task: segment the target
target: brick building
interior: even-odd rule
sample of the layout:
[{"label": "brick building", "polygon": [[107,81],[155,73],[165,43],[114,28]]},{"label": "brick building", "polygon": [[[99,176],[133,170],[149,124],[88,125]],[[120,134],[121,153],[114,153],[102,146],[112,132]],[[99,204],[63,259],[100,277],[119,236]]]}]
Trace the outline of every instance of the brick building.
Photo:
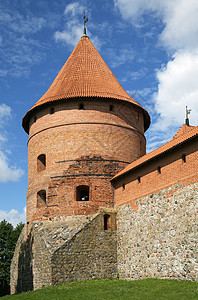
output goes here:
[{"label": "brick building", "polygon": [[27,203],[27,222],[19,238],[11,266],[11,293],[20,292],[58,283],[99,278],[112,278],[133,279],[150,277],[189,280],[196,280],[197,261],[196,256],[196,215],[198,192],[197,176],[198,162],[198,127],[183,125],[170,142],[147,154],[144,133],[150,125],[150,118],[148,112],[130,96],[123,89],[87,36],[84,34],[48,90],[23,118],[23,128],[29,134],[28,147],[28,180]]}]

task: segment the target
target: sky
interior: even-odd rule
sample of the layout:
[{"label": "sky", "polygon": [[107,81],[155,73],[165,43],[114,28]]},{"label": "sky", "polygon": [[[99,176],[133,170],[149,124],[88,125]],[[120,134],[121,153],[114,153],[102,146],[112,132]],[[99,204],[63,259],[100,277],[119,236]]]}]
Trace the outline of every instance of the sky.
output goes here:
[{"label": "sky", "polygon": [[185,120],[185,107],[191,108],[190,119],[190,124],[197,126],[198,112],[198,0],[192,0],[81,0],[77,1],[63,0],[0,0],[0,191],[0,221],[4,219],[16,226],[20,221],[25,222],[25,214],[27,183],[27,146],[28,136],[24,131],[21,125],[22,118],[26,113],[42,96],[51,84],[83,34],[83,11],[89,19],[87,25],[87,34],[94,45],[123,87],[129,94],[149,112],[152,122],[150,128],[146,133],[147,143],[147,153],[171,139]]}]

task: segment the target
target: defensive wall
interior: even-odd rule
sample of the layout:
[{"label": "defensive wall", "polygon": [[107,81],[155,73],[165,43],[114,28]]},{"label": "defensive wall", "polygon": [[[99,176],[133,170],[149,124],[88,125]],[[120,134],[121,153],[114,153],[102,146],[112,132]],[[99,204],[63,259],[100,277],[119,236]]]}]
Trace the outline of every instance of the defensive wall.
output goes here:
[{"label": "defensive wall", "polygon": [[[198,224],[197,220],[198,202],[198,140],[197,135],[194,138],[187,140],[183,143],[179,144],[165,152],[160,154],[160,148],[157,149],[158,155],[153,156],[153,159],[147,160],[152,154],[148,154],[135,163],[128,167],[129,171],[121,173],[121,176],[115,176],[112,182],[115,188],[115,207],[117,208],[118,232],[118,272],[121,279],[135,279],[151,277],[154,278],[167,278],[181,280],[198,280],[197,273],[198,269],[197,252]],[[177,143],[177,140],[172,140],[171,143]]]}]

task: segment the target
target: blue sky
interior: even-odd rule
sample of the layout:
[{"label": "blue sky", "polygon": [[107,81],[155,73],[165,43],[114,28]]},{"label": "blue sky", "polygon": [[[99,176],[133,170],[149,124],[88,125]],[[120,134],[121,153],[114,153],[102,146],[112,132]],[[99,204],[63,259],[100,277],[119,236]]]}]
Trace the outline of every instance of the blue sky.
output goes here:
[{"label": "blue sky", "polygon": [[27,144],[28,136],[21,127],[21,121],[26,112],[35,104],[49,87],[82,35],[83,31],[83,15],[84,9],[89,19],[87,26],[87,34],[105,61],[126,91],[150,113],[152,120],[152,125],[146,134],[147,140],[147,151],[154,149],[171,138],[178,129],[184,122],[186,105],[191,108],[190,121],[192,125],[197,125],[198,111],[198,0],[103,0],[87,0],[81,1],[59,0],[55,1],[47,0],[5,0],[0,2],[0,148],[0,220],[6,219],[15,225],[21,221],[25,222],[25,213],[27,182]]}]

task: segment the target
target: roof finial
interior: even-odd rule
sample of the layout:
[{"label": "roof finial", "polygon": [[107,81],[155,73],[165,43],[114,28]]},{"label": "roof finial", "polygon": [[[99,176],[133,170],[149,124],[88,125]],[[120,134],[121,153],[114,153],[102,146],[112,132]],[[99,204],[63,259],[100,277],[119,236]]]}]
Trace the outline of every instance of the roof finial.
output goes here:
[{"label": "roof finial", "polygon": [[189,118],[188,117],[191,111],[191,109],[188,109],[187,105],[186,108],[186,116],[185,123],[188,127],[189,125]]},{"label": "roof finial", "polygon": [[88,21],[88,18],[86,18],[85,13],[84,11],[84,18],[83,16],[84,22],[84,36],[86,36],[86,29],[85,25]]}]

